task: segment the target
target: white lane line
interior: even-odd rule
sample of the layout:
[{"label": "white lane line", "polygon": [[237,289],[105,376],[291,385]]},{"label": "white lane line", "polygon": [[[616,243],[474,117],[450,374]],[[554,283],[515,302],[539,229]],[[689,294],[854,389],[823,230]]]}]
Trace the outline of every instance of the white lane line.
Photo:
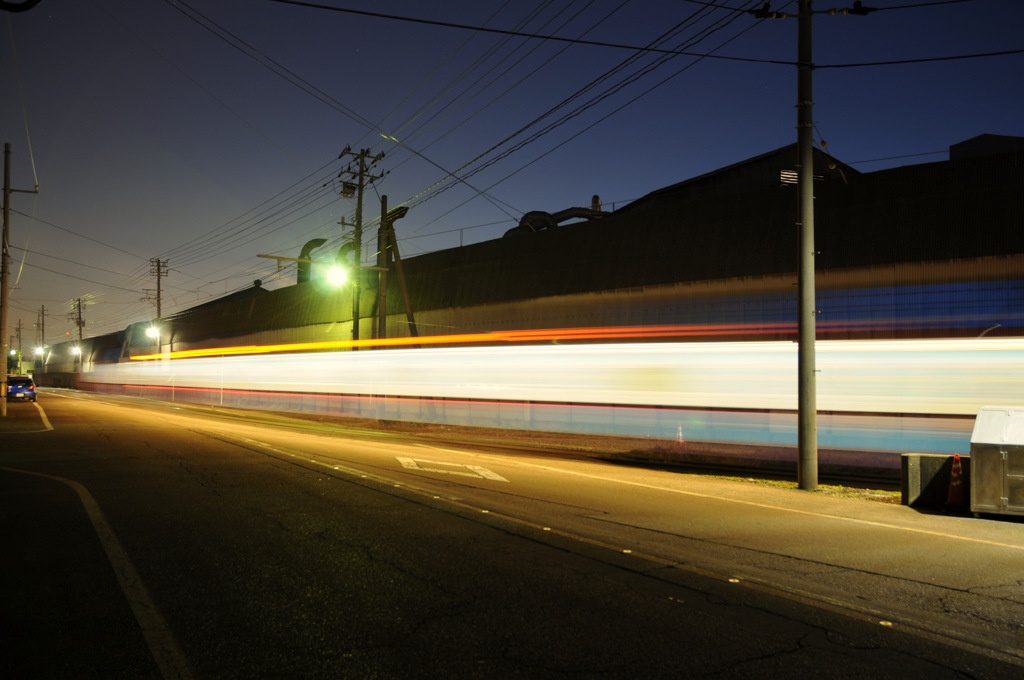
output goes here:
[{"label": "white lane line", "polygon": [[17,431],[11,433],[14,434],[26,434],[46,432],[55,430],[53,426],[48,419],[44,410],[37,402],[32,402],[39,412],[44,428],[44,429]]},{"label": "white lane line", "polygon": [[185,657],[166,621],[160,613],[137,571],[114,533],[97,503],[85,487],[75,481],[55,476],[5,467],[0,468],[6,471],[42,477],[68,485],[77,493],[93,525],[121,587],[131,607],[153,657],[164,680],[192,680],[193,676]]},{"label": "white lane line", "polygon": [[50,431],[54,430],[54,429],[42,407],[37,402],[33,402],[33,403],[39,412],[43,423],[45,427],[45,431]]},{"label": "white lane line", "polygon": [[487,454],[463,452],[464,454],[486,459],[497,460],[510,465],[525,467],[609,483],[703,499],[713,500],[788,513],[815,517],[911,533],[933,536],[967,542],[1024,551],[1024,545],[1001,542],[927,529],[905,526],[891,523],[814,511],[706,493],[697,492],[654,484],[608,477],[604,475],[575,471]]},{"label": "white lane line", "polygon": [[509,483],[509,480],[481,466],[463,464],[404,457],[395,457],[405,469],[426,472],[431,472],[476,478],[480,478]]}]

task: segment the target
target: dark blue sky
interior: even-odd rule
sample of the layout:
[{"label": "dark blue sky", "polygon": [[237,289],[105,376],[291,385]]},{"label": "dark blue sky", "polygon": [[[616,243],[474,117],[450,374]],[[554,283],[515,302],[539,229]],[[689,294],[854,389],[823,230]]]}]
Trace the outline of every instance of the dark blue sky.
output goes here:
[{"label": "dark blue sky", "polygon": [[[338,196],[337,175],[348,164],[338,156],[346,146],[386,153],[376,171],[389,173],[366,192],[364,222],[379,216],[381,194],[412,209],[397,226],[403,257],[499,237],[526,212],[586,205],[599,193],[606,209],[622,206],[648,192],[795,142],[796,75],[795,62],[797,21],[756,19],[733,9],[761,6],[764,0],[716,0],[731,9],[711,9],[701,0],[606,0],[549,2],[322,0],[323,5],[429,20],[640,47],[666,36],[663,48],[742,59],[664,55],[609,46],[573,44],[345,13],[266,0],[44,0],[32,11],[6,15],[0,70],[2,140],[13,144],[13,187],[41,186],[39,195],[14,194],[11,238],[15,263],[10,334],[20,318],[27,348],[44,304],[48,342],[75,331],[66,318],[69,299],[85,298],[86,335],[109,332],[152,316],[150,257],[169,261],[162,308],[165,315],[263,280],[271,287],[295,280],[256,254],[297,255],[302,243],[317,236],[332,240],[318,255],[333,256],[344,232],[338,221],[354,219],[355,202]],[[814,22],[816,132],[833,155],[863,171],[945,159],[948,146],[983,133],[1024,136],[1024,54],[911,64],[844,67],[853,64],[949,57],[1023,48],[1024,3],[1014,0],[941,3],[928,0],[879,0],[868,17],[816,15]],[[795,11],[796,2],[773,0],[772,9]],[[853,4],[816,0],[816,11]]]}]

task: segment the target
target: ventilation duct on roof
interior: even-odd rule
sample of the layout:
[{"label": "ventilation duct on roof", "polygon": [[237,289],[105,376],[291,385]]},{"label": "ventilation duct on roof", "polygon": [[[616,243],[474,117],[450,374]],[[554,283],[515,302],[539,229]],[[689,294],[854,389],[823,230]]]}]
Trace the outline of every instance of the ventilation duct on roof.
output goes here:
[{"label": "ventilation duct on roof", "polygon": [[[542,211],[532,211],[527,213],[522,217],[518,226],[507,231],[503,237],[507,237],[521,234],[534,233],[548,229],[553,229],[560,223],[570,219],[579,218],[589,220],[599,218],[607,214],[599,209],[578,207],[572,207],[553,213]],[[594,201],[594,205],[600,206],[600,200]]]},{"label": "ventilation duct on roof", "polygon": [[297,264],[297,283],[303,283],[310,281],[311,263],[311,251],[325,244],[328,239],[320,238],[309,240],[302,248]]}]

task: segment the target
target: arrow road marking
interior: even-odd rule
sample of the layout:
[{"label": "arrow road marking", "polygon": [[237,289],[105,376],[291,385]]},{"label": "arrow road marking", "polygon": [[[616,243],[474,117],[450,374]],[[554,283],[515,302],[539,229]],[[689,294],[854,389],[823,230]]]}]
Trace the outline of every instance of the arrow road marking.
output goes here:
[{"label": "arrow road marking", "polygon": [[481,466],[435,461],[423,459],[403,457],[395,457],[405,469],[427,472],[432,472],[477,478],[489,479],[493,481],[510,482],[507,479]]}]

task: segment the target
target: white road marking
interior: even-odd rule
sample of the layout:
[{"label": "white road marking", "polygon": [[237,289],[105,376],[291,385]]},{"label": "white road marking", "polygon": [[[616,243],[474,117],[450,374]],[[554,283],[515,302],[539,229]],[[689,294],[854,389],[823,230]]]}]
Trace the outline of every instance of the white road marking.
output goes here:
[{"label": "white road marking", "polygon": [[97,534],[120,585],[130,605],[152,655],[164,679],[189,680],[193,677],[186,658],[173,635],[168,624],[156,606],[148,590],[95,500],[84,486],[72,480],[50,475],[5,467],[0,468],[7,471],[47,478],[67,485],[73,489],[79,497]]},{"label": "white road marking", "polygon": [[509,482],[509,480],[486,468],[479,466],[404,457],[396,457],[404,469],[426,472],[432,472],[477,478],[488,479],[494,481]]},{"label": "white road marking", "polygon": [[42,407],[37,402],[33,402],[33,403],[39,412],[43,423],[45,427],[45,431],[50,431],[54,430],[53,426],[48,419],[46,414]]},{"label": "white road marking", "polygon": [[787,513],[810,516],[899,531],[919,534],[1024,551],[1024,545],[1000,542],[934,530],[906,526],[878,521],[795,508],[707,493],[696,492],[678,488],[611,477],[604,475],[576,471],[514,459],[509,459],[496,455],[475,453],[470,455],[487,459],[498,460],[506,464],[542,470],[561,474],[649,490],[660,491],[678,495],[720,501],[733,504],[766,509]]}]

